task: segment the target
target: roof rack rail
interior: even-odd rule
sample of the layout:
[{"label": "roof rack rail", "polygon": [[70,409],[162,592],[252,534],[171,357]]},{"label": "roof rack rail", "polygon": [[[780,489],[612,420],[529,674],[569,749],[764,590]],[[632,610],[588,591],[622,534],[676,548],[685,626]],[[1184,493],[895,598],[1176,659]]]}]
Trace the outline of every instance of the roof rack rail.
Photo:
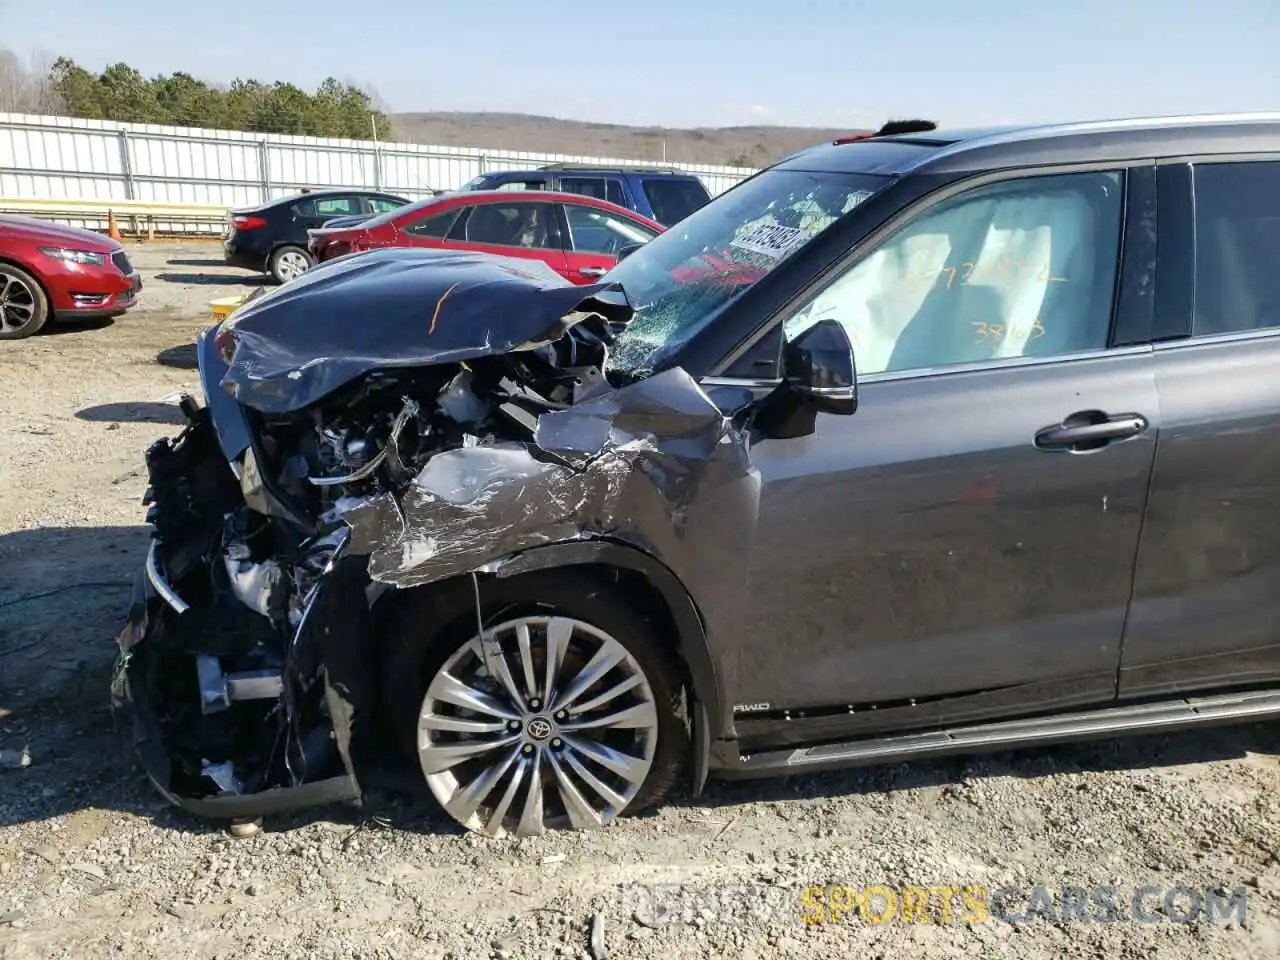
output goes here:
[{"label": "roof rack rail", "polygon": [[622,163],[614,164],[605,162],[595,163],[569,162],[556,162],[539,166],[538,170],[549,171],[596,170],[663,173],[676,172],[685,172],[678,164],[647,163],[636,164],[630,163]]}]

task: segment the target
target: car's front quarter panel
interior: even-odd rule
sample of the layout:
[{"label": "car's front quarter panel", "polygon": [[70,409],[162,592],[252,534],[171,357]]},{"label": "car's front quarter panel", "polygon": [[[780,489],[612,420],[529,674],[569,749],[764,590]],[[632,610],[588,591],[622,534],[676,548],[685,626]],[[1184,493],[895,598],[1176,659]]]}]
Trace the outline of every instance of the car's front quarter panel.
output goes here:
[{"label": "car's front quarter panel", "polygon": [[[680,643],[695,650],[686,660],[702,677],[717,676],[705,696],[709,709],[721,710],[717,731],[729,723],[721,690],[731,690],[736,682],[729,673],[736,663],[735,628],[739,616],[759,502],[759,475],[750,462],[748,437],[683,372],[673,371],[606,395],[597,409],[589,402],[541,417],[534,443],[544,451],[577,466],[562,467],[517,458],[515,472],[506,458],[489,463],[483,450],[448,455],[450,467],[425,471],[403,499],[376,498],[346,511],[343,519],[352,529],[350,553],[367,557],[371,580],[404,590],[428,586],[473,573],[507,575],[528,569],[524,554],[556,547],[555,558],[579,549],[607,564],[607,545],[641,559],[626,565],[640,571],[670,571],[651,584],[665,596],[675,618],[680,620],[680,595],[695,609],[700,630],[681,629]],[[482,512],[453,492],[472,472],[489,486]],[[417,549],[419,531],[431,531],[430,551]],[[605,436],[599,433],[602,419],[610,424]]]}]

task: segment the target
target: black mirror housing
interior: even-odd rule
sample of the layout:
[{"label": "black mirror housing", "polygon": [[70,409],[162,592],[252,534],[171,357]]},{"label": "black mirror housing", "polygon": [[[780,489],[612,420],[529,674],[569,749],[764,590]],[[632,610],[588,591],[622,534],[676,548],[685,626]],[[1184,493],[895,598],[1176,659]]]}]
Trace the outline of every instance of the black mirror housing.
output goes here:
[{"label": "black mirror housing", "polygon": [[642,247],[645,243],[639,242],[625,244],[617,249],[617,260],[620,261]]},{"label": "black mirror housing", "polygon": [[858,400],[854,351],[845,328],[835,319],[824,319],[803,331],[796,338],[785,343],[783,348],[782,378],[796,392],[812,400],[818,411],[840,415],[851,415],[856,411]]}]

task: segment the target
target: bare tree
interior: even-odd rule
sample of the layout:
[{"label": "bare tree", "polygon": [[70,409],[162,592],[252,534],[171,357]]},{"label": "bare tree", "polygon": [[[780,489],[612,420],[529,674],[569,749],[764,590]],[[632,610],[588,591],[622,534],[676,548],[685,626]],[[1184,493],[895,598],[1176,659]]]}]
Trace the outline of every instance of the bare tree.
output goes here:
[{"label": "bare tree", "polygon": [[368,97],[371,108],[384,114],[389,112],[389,106],[376,88],[369,84],[362,83],[353,77],[344,77],[342,81],[345,86],[363,93]]},{"label": "bare tree", "polygon": [[370,131],[378,139],[385,140],[398,138],[399,131],[389,117],[389,105],[376,88],[369,84],[364,84],[353,78],[348,77],[343,79],[343,84],[351,89],[360,91],[368,98],[370,109],[380,116],[376,121],[371,121]]},{"label": "bare tree", "polygon": [[26,89],[27,83],[26,72],[16,54],[6,49],[0,49],[0,112],[26,112]]},{"label": "bare tree", "polygon": [[62,107],[61,98],[51,76],[51,69],[55,58],[41,51],[33,52],[25,64],[14,51],[0,48],[0,112],[48,115],[60,113]]}]

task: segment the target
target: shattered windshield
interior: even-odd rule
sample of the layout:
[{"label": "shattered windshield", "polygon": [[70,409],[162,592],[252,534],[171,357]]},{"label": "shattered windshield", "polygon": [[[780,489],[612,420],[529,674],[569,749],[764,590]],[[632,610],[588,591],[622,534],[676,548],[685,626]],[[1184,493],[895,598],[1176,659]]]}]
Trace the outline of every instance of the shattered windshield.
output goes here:
[{"label": "shattered windshield", "polygon": [[607,276],[608,281],[621,283],[637,313],[614,345],[610,361],[611,369],[642,377],[661,367],[670,356],[729,302],[886,183],[890,178],[864,174],[824,173],[777,169],[764,172],[710,202],[620,262]]}]

